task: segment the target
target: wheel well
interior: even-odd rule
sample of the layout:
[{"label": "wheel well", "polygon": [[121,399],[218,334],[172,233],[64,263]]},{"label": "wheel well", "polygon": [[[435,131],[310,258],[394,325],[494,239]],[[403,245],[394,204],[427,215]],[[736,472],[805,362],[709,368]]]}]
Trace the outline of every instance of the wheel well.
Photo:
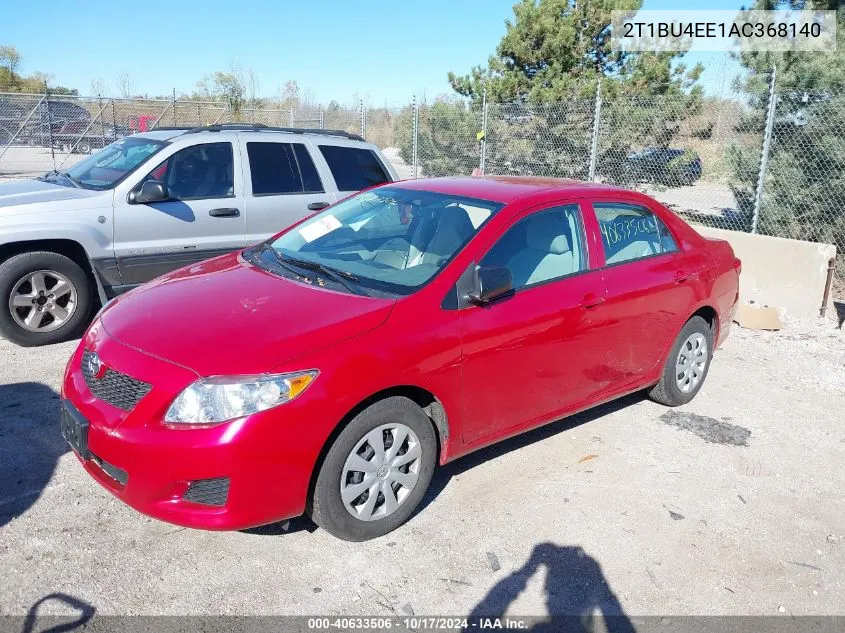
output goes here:
[{"label": "wheel well", "polygon": [[88,277],[94,289],[93,298],[97,299],[97,287],[93,269],[83,246],[77,241],[66,239],[45,239],[10,243],[0,245],[0,263],[18,254],[35,251],[48,251],[64,255],[79,265]]},{"label": "wheel well", "polygon": [[395,396],[405,397],[416,403],[432,421],[438,446],[438,453],[435,458],[437,464],[449,435],[449,429],[447,415],[441,402],[429,391],[419,387],[407,385],[388,388],[373,394],[360,402],[347,413],[336,426],[324,444],[316,461],[310,479],[307,500],[307,508],[312,503],[314,489],[319,471],[328,452],[337,437],[350,421],[362,411],[376,402]]},{"label": "wheel well", "polygon": [[408,385],[393,387],[377,392],[362,401],[346,414],[336,428],[335,433],[339,433],[357,414],[376,402],[394,396],[403,396],[415,402],[426,414],[432,421],[438,441],[438,447],[442,450],[443,444],[449,437],[448,421],[445,410],[440,402],[431,392],[419,387]]},{"label": "wheel well", "polygon": [[714,344],[718,337],[718,315],[715,309],[710,306],[703,306],[696,311],[690,318],[698,316],[704,319],[709,325],[713,336]]}]

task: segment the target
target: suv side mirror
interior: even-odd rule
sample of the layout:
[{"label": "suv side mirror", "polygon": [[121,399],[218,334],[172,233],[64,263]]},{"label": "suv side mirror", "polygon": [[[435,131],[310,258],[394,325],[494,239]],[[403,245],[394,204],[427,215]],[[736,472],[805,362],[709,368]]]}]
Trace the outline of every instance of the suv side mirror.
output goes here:
[{"label": "suv side mirror", "polygon": [[161,202],[169,200],[170,196],[167,188],[162,182],[151,180],[143,183],[140,190],[130,192],[128,202],[136,204],[146,204],[156,202]]},{"label": "suv side mirror", "polygon": [[500,266],[489,266],[487,267],[477,267],[474,273],[473,288],[468,295],[468,299],[477,305],[484,305],[495,299],[510,293],[513,289],[513,284],[511,272],[508,268]]}]

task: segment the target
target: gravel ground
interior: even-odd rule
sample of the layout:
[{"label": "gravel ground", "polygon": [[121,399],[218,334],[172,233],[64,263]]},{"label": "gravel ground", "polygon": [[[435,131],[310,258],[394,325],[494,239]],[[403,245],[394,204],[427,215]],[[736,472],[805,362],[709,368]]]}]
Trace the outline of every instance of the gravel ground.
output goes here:
[{"label": "gravel ground", "polygon": [[[705,387],[693,403],[672,411],[635,396],[551,425],[467,457],[439,471],[422,509],[407,525],[375,541],[358,544],[340,542],[302,519],[247,532],[213,533],[180,528],[149,519],[124,506],[90,479],[60,439],[56,421],[61,370],[75,343],[26,350],[0,340],[0,614],[23,614],[42,598],[59,591],[93,607],[100,614],[360,614],[581,613],[595,608],[629,614],[844,614],[845,599],[845,335],[832,320],[791,321],[777,334],[735,329],[714,362]],[[65,612],[61,602],[49,601],[40,606],[41,614]]]}]

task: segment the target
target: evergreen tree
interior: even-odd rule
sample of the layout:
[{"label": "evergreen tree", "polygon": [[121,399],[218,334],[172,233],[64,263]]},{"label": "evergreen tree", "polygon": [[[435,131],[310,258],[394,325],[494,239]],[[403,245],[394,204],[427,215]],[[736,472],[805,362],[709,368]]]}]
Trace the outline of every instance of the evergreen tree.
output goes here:
[{"label": "evergreen tree", "polygon": [[[603,118],[612,123],[600,139],[599,173],[614,182],[625,181],[625,159],[633,145],[667,147],[678,132],[680,121],[696,113],[701,105],[701,89],[694,85],[703,69],[700,65],[690,69],[677,62],[683,53],[625,53],[611,50],[611,10],[639,10],[641,0],[522,0],[513,6],[514,18],[506,21],[506,33],[485,67],[474,67],[467,75],[448,74],[453,90],[470,101],[470,110],[460,103],[442,101],[426,111],[420,125],[419,158],[425,174],[468,173],[478,165],[479,149],[472,141],[481,124],[480,105],[485,94],[490,105],[487,130],[487,172],[587,178],[595,96],[599,78],[604,102]],[[403,156],[408,161],[411,147],[401,142]]]},{"label": "evergreen tree", "polygon": [[[775,113],[758,227],[760,233],[836,244],[840,253],[845,251],[845,113],[845,8],[836,0],[758,0],[754,9],[837,10],[837,50],[833,52],[745,52],[739,58],[749,75],[736,86],[747,95],[753,113],[742,120],[743,131],[752,130],[763,135],[771,69],[776,66],[775,96]],[[759,151],[752,152],[733,147],[729,154],[737,184],[738,197],[748,216],[750,226],[759,165]],[[840,257],[838,278],[845,279],[845,261]]]}]

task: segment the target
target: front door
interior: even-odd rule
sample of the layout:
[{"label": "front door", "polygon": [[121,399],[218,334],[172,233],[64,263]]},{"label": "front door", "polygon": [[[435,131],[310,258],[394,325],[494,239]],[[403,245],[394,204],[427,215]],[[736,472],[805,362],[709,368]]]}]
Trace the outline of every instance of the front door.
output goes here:
[{"label": "front door", "polygon": [[246,218],[240,171],[240,155],[230,140],[212,143],[197,143],[174,152],[141,178],[133,190],[137,190],[146,180],[158,180],[167,187],[170,197],[169,201],[146,204],[130,204],[125,196],[115,196],[114,239],[115,253],[123,285],[143,283],[177,268],[244,247],[246,243],[245,222]]},{"label": "front door", "polygon": [[469,442],[514,427],[531,425],[545,421],[586,401],[603,386],[595,380],[602,373],[594,370],[605,361],[597,351],[603,348],[603,286],[600,270],[590,270],[582,216],[577,204],[534,210],[516,219],[481,260],[480,266],[506,266],[512,273],[515,293],[483,306],[472,306],[460,310],[463,357],[463,440]]}]

